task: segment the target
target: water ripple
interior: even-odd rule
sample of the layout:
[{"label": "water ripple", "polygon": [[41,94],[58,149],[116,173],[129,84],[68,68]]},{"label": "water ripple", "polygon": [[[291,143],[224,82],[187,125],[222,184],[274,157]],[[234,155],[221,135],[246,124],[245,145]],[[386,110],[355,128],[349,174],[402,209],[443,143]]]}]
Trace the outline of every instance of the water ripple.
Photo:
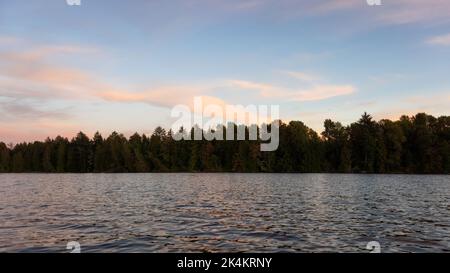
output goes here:
[{"label": "water ripple", "polygon": [[79,241],[84,252],[362,252],[369,241],[380,241],[383,252],[450,252],[450,176],[372,175],[298,174],[81,174],[1,174],[0,182],[0,252],[67,252],[66,245],[69,241]]}]

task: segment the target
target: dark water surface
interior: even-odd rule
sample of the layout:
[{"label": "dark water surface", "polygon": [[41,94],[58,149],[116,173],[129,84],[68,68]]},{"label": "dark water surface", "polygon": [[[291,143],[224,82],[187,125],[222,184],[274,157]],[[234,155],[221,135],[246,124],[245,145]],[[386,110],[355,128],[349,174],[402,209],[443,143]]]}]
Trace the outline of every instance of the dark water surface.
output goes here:
[{"label": "dark water surface", "polygon": [[312,252],[368,252],[365,245],[370,241],[379,241],[382,252],[450,252],[450,176],[367,175],[305,174],[28,174],[1,174],[0,179],[0,252],[68,252],[65,245],[70,241],[79,241],[82,252]]}]

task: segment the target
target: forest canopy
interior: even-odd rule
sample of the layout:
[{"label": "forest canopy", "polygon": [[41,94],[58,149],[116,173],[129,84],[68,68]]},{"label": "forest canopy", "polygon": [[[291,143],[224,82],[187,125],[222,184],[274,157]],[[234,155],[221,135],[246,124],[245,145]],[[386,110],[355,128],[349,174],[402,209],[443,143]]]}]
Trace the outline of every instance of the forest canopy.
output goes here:
[{"label": "forest canopy", "polygon": [[92,139],[80,131],[72,140],[59,136],[54,139],[49,138],[43,142],[21,143],[14,145],[0,142],[0,173],[43,172],[47,173],[132,172],[290,172],[313,173],[329,172],[336,173],[385,173],[450,174],[450,116],[434,117],[423,112],[411,117],[403,116],[396,121],[384,119],[377,122],[365,112],[358,121],[346,126],[337,121],[328,120],[324,121],[324,130],[320,135],[299,121],[281,122],[279,148],[272,152],[260,152],[260,141],[243,140],[225,141],[193,141],[187,140],[175,141],[172,137],[173,132],[158,127],[151,136],[135,134],[128,138],[121,134],[114,132],[105,138],[97,132]]}]

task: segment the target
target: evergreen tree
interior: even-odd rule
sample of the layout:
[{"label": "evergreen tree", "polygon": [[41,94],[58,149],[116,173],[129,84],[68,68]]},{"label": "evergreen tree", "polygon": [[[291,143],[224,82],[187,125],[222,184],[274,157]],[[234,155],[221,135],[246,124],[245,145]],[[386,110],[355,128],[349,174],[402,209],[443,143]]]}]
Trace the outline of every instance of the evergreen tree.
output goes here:
[{"label": "evergreen tree", "polygon": [[[326,119],[321,137],[301,121],[292,121],[288,124],[280,122],[279,149],[272,152],[260,152],[261,140],[249,140],[250,127],[233,124],[217,127],[226,137],[228,130],[234,130],[234,138],[237,139],[237,128],[244,129],[246,140],[188,140],[174,141],[171,129],[167,132],[161,127],[156,128],[153,134],[149,137],[135,133],[128,139],[115,131],[105,140],[98,131],[91,139],[81,131],[70,141],[66,138],[59,136],[54,139],[47,138],[44,142],[20,143],[16,145],[6,145],[0,141],[0,172],[170,172],[298,172],[325,172],[398,173],[450,173],[450,117],[444,116],[436,118],[421,112],[413,117],[403,116],[397,121],[383,120],[376,122],[365,112],[357,122],[345,127],[338,122]],[[179,132],[190,133],[193,138],[197,126],[187,131],[182,127]]]},{"label": "evergreen tree", "polygon": [[352,156],[352,164],[354,171],[358,172],[371,173],[375,171],[375,163],[377,143],[377,123],[373,121],[371,116],[365,112],[357,123],[353,123],[350,127],[350,136]]},{"label": "evergreen tree", "polygon": [[2,142],[0,142],[0,173],[5,173],[10,171],[10,151],[6,145]]}]

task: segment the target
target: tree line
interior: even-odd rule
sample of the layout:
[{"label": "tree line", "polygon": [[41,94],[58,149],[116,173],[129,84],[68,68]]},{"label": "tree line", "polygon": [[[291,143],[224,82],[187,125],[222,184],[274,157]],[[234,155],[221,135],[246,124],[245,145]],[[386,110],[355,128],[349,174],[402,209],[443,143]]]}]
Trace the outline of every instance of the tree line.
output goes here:
[{"label": "tree line", "polygon": [[172,137],[173,132],[158,127],[151,136],[135,134],[128,138],[121,134],[114,132],[106,138],[97,133],[91,139],[81,131],[72,140],[59,136],[54,139],[47,138],[44,142],[22,143],[14,145],[0,142],[0,172],[6,173],[41,172],[49,173],[128,172],[304,172],[317,173],[321,172],[340,173],[387,173],[450,174],[450,116],[435,117],[422,113],[412,116],[403,116],[396,121],[384,119],[377,122],[365,112],[358,121],[346,126],[331,120],[324,121],[324,130],[320,135],[300,121],[292,121],[288,123],[280,123],[280,147],[274,152],[260,152],[260,141],[243,140],[225,141],[193,141],[187,140],[175,141]]}]

